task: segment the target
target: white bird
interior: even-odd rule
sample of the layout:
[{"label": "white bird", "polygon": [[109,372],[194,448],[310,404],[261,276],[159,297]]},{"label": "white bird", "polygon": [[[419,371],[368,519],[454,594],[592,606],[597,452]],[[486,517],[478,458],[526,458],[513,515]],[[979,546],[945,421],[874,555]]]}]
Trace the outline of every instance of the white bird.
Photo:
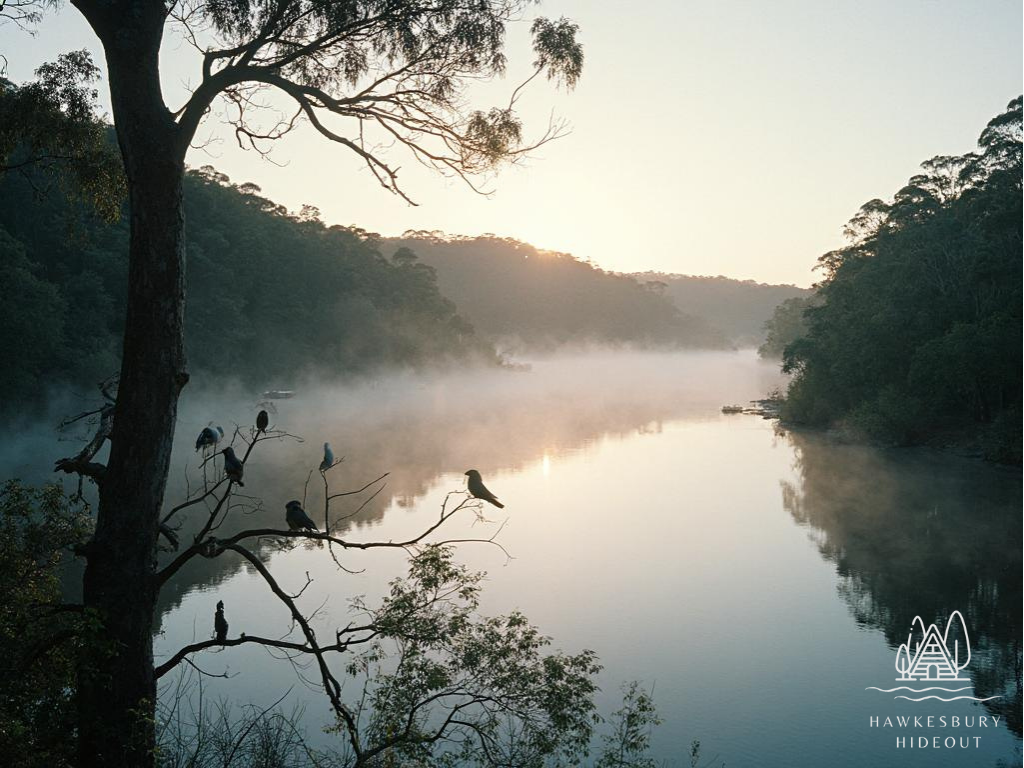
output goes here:
[{"label": "white bird", "polygon": [[321,472],[328,470],[334,465],[334,455],[329,443],[325,442],[324,445],[324,456],[319,468]]}]

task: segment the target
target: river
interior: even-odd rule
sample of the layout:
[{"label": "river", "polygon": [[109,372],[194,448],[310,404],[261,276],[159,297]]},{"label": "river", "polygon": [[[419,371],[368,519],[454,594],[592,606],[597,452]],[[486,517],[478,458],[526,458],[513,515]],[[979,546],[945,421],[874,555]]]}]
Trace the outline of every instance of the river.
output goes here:
[{"label": "river", "polygon": [[[721,405],[753,400],[783,382],[775,369],[749,352],[678,354],[606,353],[533,360],[530,370],[395,375],[337,388],[298,384],[295,398],[276,401],[271,425],[304,439],[261,442],[247,465],[245,492],[253,497],[220,531],[282,524],[284,501],[299,498],[327,440],[343,463],[330,472],[332,491],[354,489],[389,471],[385,488],[343,526],[339,535],[354,541],[404,540],[433,524],[447,493],[464,488],[464,470],[475,467],[507,507],[488,510],[489,523],[452,523],[446,536],[497,536],[502,547],[471,543],[458,546],[458,560],[487,573],[481,610],[489,615],[520,609],[564,651],[592,648],[602,660],[600,708],[605,715],[617,706],[620,684],[636,679],[652,692],[663,722],[653,733],[652,757],[687,766],[690,741],[700,739],[704,766],[982,766],[1021,764],[1021,471],[924,451],[888,451],[838,443],[826,436],[789,431],[754,414],[723,415]],[[215,602],[223,599],[232,633],[283,637],[290,619],[252,568],[230,553],[188,565],[168,584],[161,605],[157,663],[182,645],[210,637]],[[296,592],[312,579],[299,601],[324,634],[347,621],[347,599],[364,594],[371,603],[405,567],[402,551],[344,552],[342,572],[323,548],[299,546],[288,549],[263,548],[260,555],[285,589]],[[299,681],[295,668],[256,646],[197,653],[202,670],[231,677],[204,679],[204,696],[269,705],[290,690],[283,707],[302,706],[308,737],[321,746],[338,737],[319,732],[330,716],[323,694]],[[970,698],[951,701],[897,699],[895,676],[894,661],[916,615],[941,625],[954,609],[962,612],[971,635]],[[183,401],[170,490],[172,501],[200,476],[193,436],[207,423],[251,425],[255,399],[239,390],[188,388]],[[308,486],[307,508],[323,515],[319,477]],[[334,509],[338,516],[354,512],[370,494],[364,492]]]}]

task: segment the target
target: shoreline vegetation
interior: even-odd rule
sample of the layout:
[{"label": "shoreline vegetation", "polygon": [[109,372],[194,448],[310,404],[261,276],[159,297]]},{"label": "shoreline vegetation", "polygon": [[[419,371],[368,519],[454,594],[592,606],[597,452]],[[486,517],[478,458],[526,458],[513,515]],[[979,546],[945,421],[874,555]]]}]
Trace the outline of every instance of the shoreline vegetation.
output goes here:
[{"label": "shoreline vegetation", "polygon": [[793,375],[780,412],[783,423],[827,430],[842,437],[893,446],[928,446],[1008,464],[1021,464],[1022,316],[1021,97],[990,121],[979,138],[977,153],[931,158],[890,201],[875,199],[865,203],[844,229],[850,244],[819,257],[817,269],[825,274],[812,296],[782,302],[768,322],[763,357],[781,356],[783,371]]}]

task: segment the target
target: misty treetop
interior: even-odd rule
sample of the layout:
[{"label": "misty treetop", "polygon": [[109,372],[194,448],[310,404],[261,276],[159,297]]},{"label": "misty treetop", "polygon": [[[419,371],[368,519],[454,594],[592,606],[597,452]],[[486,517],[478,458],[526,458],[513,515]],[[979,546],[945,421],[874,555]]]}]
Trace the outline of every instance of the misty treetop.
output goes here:
[{"label": "misty treetop", "polygon": [[[264,197],[254,183],[235,184],[210,166],[190,171],[185,180],[187,278],[186,350],[195,375],[231,377],[255,386],[286,387],[307,372],[340,377],[388,367],[500,362],[491,343],[494,339],[532,352],[572,342],[669,347],[722,347],[726,339],[702,320],[680,312],[663,292],[629,277],[606,272],[572,256],[540,250],[519,241],[490,237],[466,238],[417,235],[391,241],[360,229],[324,225],[315,206],[292,212]],[[6,173],[0,180],[0,270],[5,288],[19,300],[0,304],[0,332],[17,362],[0,383],[0,395],[8,409],[45,394],[38,385],[88,387],[117,371],[127,279],[127,220],[107,221],[91,207],[61,195],[34,195],[40,169],[32,175]]]},{"label": "misty treetop", "polygon": [[653,283],[661,290],[683,311],[705,319],[711,326],[725,334],[735,344],[745,346],[760,344],[765,338],[765,324],[778,304],[793,298],[805,298],[811,294],[811,290],[793,285],[760,283],[753,280],[741,280],[720,276],[700,276],[651,272],[633,274],[638,281]]},{"label": "misty treetop", "polygon": [[955,433],[984,436],[988,453],[995,458],[1019,461],[1021,448],[1022,320],[1021,98],[1016,98],[981,133],[978,152],[959,157],[934,157],[888,202],[876,199],[865,204],[846,227],[851,243],[818,259],[825,276],[817,291],[819,304],[804,311],[807,334],[785,347],[784,369],[794,374],[784,413],[794,421],[820,425],[846,421],[877,437],[896,443],[915,443]]},{"label": "misty treetop", "polygon": [[608,272],[569,254],[540,249],[522,241],[487,234],[476,237],[453,236],[434,231],[408,231],[391,243],[415,251],[424,262],[436,268],[441,291],[453,300],[477,329],[512,349],[541,350],[568,344],[626,344],[642,347],[683,348],[728,346],[726,337],[703,320],[680,310],[660,289],[629,276]]},{"label": "misty treetop", "polygon": [[765,339],[758,349],[759,356],[768,359],[781,359],[787,346],[806,335],[807,329],[805,314],[807,309],[818,304],[816,293],[805,296],[795,296],[787,299],[775,307],[771,317],[764,323]]},{"label": "misty treetop", "polygon": [[[188,173],[186,189],[189,312],[186,317],[186,346],[192,366],[198,371],[271,386],[292,381],[314,368],[331,375],[349,374],[387,365],[422,365],[454,359],[494,362],[494,354],[437,288],[433,270],[402,253],[391,259],[382,254],[374,237],[358,230],[324,226],[308,205],[296,216],[261,196],[254,184],[231,185],[227,178],[208,167]],[[0,334],[14,345],[19,364],[0,386],[0,394],[7,400],[23,400],[39,394],[38,380],[81,386],[104,378],[117,370],[127,273],[125,221],[108,226],[61,199],[49,197],[32,206],[22,204],[29,194],[28,179],[7,175],[0,184],[0,247],[4,287],[19,298],[0,307]]]}]

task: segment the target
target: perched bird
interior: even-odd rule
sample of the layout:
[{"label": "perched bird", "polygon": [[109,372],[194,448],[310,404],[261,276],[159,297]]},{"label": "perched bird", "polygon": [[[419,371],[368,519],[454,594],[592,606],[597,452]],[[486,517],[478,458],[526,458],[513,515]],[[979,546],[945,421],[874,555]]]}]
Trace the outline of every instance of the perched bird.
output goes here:
[{"label": "perched bird", "polygon": [[221,451],[224,457],[224,468],[226,476],[231,480],[244,487],[244,483],[242,479],[244,471],[244,465],[238,458],[230,446]]},{"label": "perched bird", "polygon": [[292,500],[286,504],[286,521],[290,530],[311,530],[318,531],[318,528],[302,507],[300,502],[296,500]]},{"label": "perched bird", "polygon": [[257,414],[256,425],[256,429],[257,435],[261,433],[265,433],[269,424],[269,416],[266,410],[262,410]]},{"label": "perched bird", "polygon": [[325,442],[324,445],[324,457],[319,467],[320,471],[325,471],[331,468],[334,463],[334,455],[329,443]]},{"label": "perched bird", "polygon": [[467,483],[470,494],[474,497],[488,502],[499,508],[504,508],[504,506],[491,491],[489,491],[483,483],[479,471],[472,469],[465,472],[465,475],[469,478]]},{"label": "perched bird", "polygon": [[225,642],[227,638],[228,628],[228,623],[225,618],[224,613],[224,606],[223,601],[218,601],[215,614],[214,623],[216,640],[221,643]]},{"label": "perched bird", "polygon": [[218,426],[215,428],[211,426],[207,426],[202,430],[197,438],[195,446],[196,451],[207,448],[216,446],[224,435],[224,431],[222,427]]}]

